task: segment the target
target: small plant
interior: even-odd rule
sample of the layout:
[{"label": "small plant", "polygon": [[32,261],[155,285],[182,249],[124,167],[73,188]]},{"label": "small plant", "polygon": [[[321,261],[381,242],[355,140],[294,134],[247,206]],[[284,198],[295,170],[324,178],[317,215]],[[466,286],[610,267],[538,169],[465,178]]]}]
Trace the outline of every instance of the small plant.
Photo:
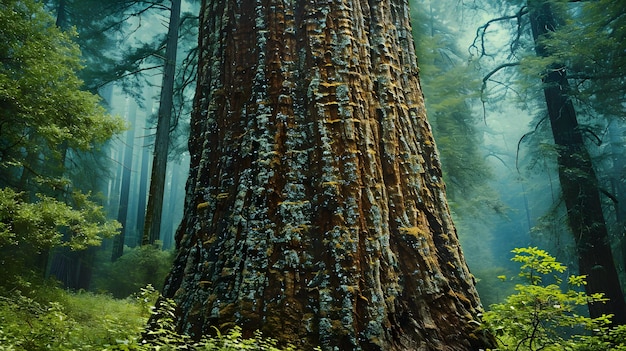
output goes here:
[{"label": "small plant", "polygon": [[0,341],[0,350],[42,350],[57,349],[68,342],[74,322],[68,318],[62,306],[56,302],[41,304],[30,298],[23,295],[17,290],[10,297],[0,296]]},{"label": "small plant", "polygon": [[567,279],[567,290],[563,291],[562,286],[564,282],[561,276],[567,268],[545,251],[534,247],[517,248],[512,251],[515,255],[512,260],[521,263],[521,269],[519,275],[528,283],[515,285],[516,293],[508,297],[503,303],[491,305],[491,309],[483,315],[485,324],[498,339],[499,343],[498,350],[589,350],[626,350],[623,343],[626,327],[610,329],[610,316],[606,315],[595,319],[584,316],[581,311],[589,303],[602,303],[607,300],[600,294],[588,295],[579,289],[586,284],[585,276],[570,275]]},{"label": "small plant", "polygon": [[141,288],[150,285],[154,287],[158,290],[162,288],[165,278],[171,267],[173,260],[173,251],[163,251],[158,245],[146,245],[133,248],[126,247],[124,254],[114,262],[103,262],[96,267],[92,288],[96,291],[108,292],[117,298],[124,298],[139,293]]},{"label": "small plant", "polygon": [[[229,330],[227,334],[222,334],[219,329],[214,327],[216,334],[214,337],[206,336],[197,342],[192,341],[190,337],[176,332],[175,321],[175,303],[172,299],[160,298],[155,307],[153,313],[153,317],[150,321],[148,329],[144,334],[144,340],[134,348],[128,348],[130,350],[151,350],[155,349],[164,350],[179,350],[232,351],[246,350],[253,351],[298,351],[295,347],[289,345],[284,348],[279,348],[277,340],[263,336],[260,331],[256,331],[253,338],[244,338],[243,333],[241,328],[237,326]],[[126,350],[127,344],[119,350]]]}]

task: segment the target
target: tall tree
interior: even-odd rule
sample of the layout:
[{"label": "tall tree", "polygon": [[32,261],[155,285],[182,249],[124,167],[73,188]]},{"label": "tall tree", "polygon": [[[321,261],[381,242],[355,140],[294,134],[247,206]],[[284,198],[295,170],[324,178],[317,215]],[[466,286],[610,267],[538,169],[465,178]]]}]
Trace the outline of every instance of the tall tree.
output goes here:
[{"label": "tall tree", "polygon": [[160,239],[160,233],[167,163],[170,140],[170,131],[173,103],[178,37],[181,7],[181,0],[172,0],[166,48],[165,61],[158,113],[158,117],[149,190],[142,245],[151,244]]},{"label": "tall tree", "polygon": [[[606,314],[613,314],[613,321],[618,324],[626,324],[626,305],[614,261],[607,228],[603,213],[598,182],[590,155],[585,145],[582,129],[578,122],[577,115],[569,92],[572,90],[567,79],[567,67],[562,63],[554,63],[547,67],[542,77],[544,94],[551,128],[558,154],[557,161],[562,194],[567,210],[569,224],[573,234],[577,250],[580,275],[587,276],[586,292],[590,295],[594,293],[604,293],[609,300],[605,303],[593,303],[588,306],[591,317],[596,318]],[[558,18],[550,1],[540,0],[529,0],[528,5],[530,22],[537,55],[541,57],[550,57],[551,51],[541,40],[558,28]]]},{"label": "tall tree", "polygon": [[133,162],[133,158],[136,128],[135,124],[136,120],[136,106],[129,103],[127,98],[125,110],[128,120],[133,129],[128,130],[126,136],[124,146],[120,197],[118,209],[117,219],[122,225],[122,229],[119,235],[114,238],[111,256],[111,261],[114,261],[123,255],[126,234],[128,225],[127,219],[129,211],[129,197],[131,178],[131,173]]},{"label": "tall tree", "polygon": [[93,94],[81,90],[82,83],[76,74],[80,67],[80,51],[72,39],[74,33],[59,31],[53,19],[36,0],[4,2],[0,9],[0,127],[0,183],[3,203],[0,218],[0,246],[8,267],[19,256],[26,256],[33,252],[40,253],[47,263],[46,252],[56,246],[66,246],[76,250],[99,244],[102,236],[110,236],[117,231],[116,223],[104,220],[102,210],[77,188],[65,173],[67,150],[77,153],[97,150],[101,144],[123,129],[123,122],[106,114]]},{"label": "tall tree", "polygon": [[217,327],[242,326],[248,335],[257,328],[280,340],[305,346],[320,345],[325,350],[472,350],[490,345],[489,338],[476,331],[480,303],[462,253],[445,198],[439,159],[424,109],[407,3],[401,0],[328,2],[236,1],[203,1],[201,12],[198,81],[189,147],[192,156],[184,218],[176,237],[178,254],[163,291],[178,302],[177,328],[197,338]]},{"label": "tall tree", "polygon": [[[615,60],[612,52],[623,50],[622,44],[616,44],[614,40],[597,39],[604,45],[604,52],[595,53],[588,50],[592,45],[577,45],[584,48],[584,52],[580,52],[576,44],[591,41],[597,31],[608,33],[613,36],[616,32],[607,25],[623,17],[623,11],[594,2],[593,6],[603,6],[602,14],[607,9],[613,9],[609,14],[603,30],[588,31],[594,26],[585,25],[585,34],[573,29],[580,18],[571,14],[585,12],[566,1],[554,0],[528,0],[521,3],[514,14],[490,20],[478,30],[475,42],[481,56],[488,56],[486,33],[489,26],[502,21],[514,21],[510,58],[519,56],[519,52],[527,42],[535,52],[525,56],[520,62],[507,62],[500,65],[487,74],[483,80],[486,84],[498,72],[505,68],[520,66],[522,72],[530,75],[534,79],[541,77],[540,90],[546,115],[538,124],[548,121],[553,139],[562,197],[567,213],[569,228],[573,236],[580,273],[587,276],[586,293],[605,293],[610,300],[606,303],[593,303],[588,306],[592,317],[599,317],[604,314],[614,314],[613,323],[626,324],[626,306],[615,263],[601,197],[601,193],[615,198],[601,187],[599,178],[586,142],[587,137],[601,140],[591,132],[591,128],[581,122],[576,103],[583,101],[586,110],[595,105],[594,100],[615,102],[615,94],[600,87],[614,86],[623,91],[624,79],[610,62],[619,63],[620,59]],[[606,115],[597,110],[588,119],[602,120]],[[578,77],[595,83],[584,82],[570,83],[571,77]],[[576,58],[574,56],[585,56],[593,58]],[[605,82],[598,84],[597,79]]]}]

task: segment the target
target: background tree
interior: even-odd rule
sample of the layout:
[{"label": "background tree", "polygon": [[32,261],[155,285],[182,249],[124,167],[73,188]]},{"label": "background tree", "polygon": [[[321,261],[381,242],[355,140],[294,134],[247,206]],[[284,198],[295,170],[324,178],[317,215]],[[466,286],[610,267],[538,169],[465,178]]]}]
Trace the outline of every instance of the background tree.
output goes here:
[{"label": "background tree", "polygon": [[81,90],[81,82],[76,75],[79,68],[79,49],[72,41],[72,32],[60,32],[51,17],[35,1],[11,1],[0,7],[0,63],[0,165],[0,183],[3,189],[3,206],[1,222],[4,236],[2,254],[10,263],[19,258],[26,269],[32,268],[32,257],[40,253],[39,268],[44,268],[47,262],[47,250],[62,244],[77,249],[100,244],[101,237],[110,236],[117,231],[116,223],[105,220],[101,209],[76,187],[65,172],[67,152],[80,153],[96,149],[106,140],[123,129],[123,121],[105,114],[95,95]]},{"label": "background tree", "polygon": [[[547,66],[542,78],[544,85],[543,89],[553,136],[558,154],[557,160],[561,187],[570,225],[576,244],[580,274],[587,277],[586,291],[589,296],[595,293],[605,293],[608,299],[607,303],[589,303],[590,316],[597,318],[605,314],[614,314],[613,321],[618,324],[626,324],[626,305],[617,273],[610,244],[607,227],[602,210],[599,185],[590,155],[584,143],[583,128],[579,123],[572,100],[568,93],[571,89],[567,77],[567,65],[552,63]],[[528,3],[530,21],[536,52],[539,57],[550,57],[551,51],[541,40],[558,29],[558,10],[548,2],[535,0]]]},{"label": "background tree", "polygon": [[145,221],[142,245],[152,244],[160,238],[160,233],[167,166],[168,152],[170,141],[170,130],[173,106],[176,65],[181,6],[181,0],[172,0],[171,5],[166,48],[164,70],[159,103],[158,118],[154,146],[153,159]]},{"label": "background tree", "polygon": [[140,101],[145,98],[141,91],[150,81],[149,73],[164,66],[160,56],[160,51],[164,46],[165,33],[154,31],[147,39],[132,35],[155,19],[153,13],[170,12],[164,0],[149,1],[139,0],[114,0],[105,2],[93,0],[46,0],[47,7],[56,15],[56,24],[63,29],[74,27],[79,34],[77,42],[81,49],[85,67],[80,73],[80,78],[83,79],[88,90],[96,94],[109,83],[115,83],[122,87],[126,93]]},{"label": "background tree", "polygon": [[177,234],[178,254],[163,294],[175,298],[179,305],[178,328],[196,338],[211,331],[211,326],[229,327],[239,323],[247,333],[259,328],[280,340],[309,346],[321,343],[322,349],[364,350],[437,349],[469,350],[490,344],[475,328],[480,305],[462,254],[445,199],[439,161],[424,110],[407,4],[400,1],[330,3],[272,2],[266,3],[203,2],[200,23],[199,77],[189,146],[192,157],[184,220]]},{"label": "background tree", "polygon": [[446,183],[447,197],[462,246],[466,252],[473,253],[466,256],[473,274],[479,277],[483,284],[476,284],[483,303],[488,303],[494,292],[491,284],[498,274],[495,270],[503,269],[503,263],[496,260],[503,243],[512,244],[512,236],[497,236],[497,223],[506,220],[507,207],[494,189],[494,176],[489,159],[500,159],[495,149],[487,145],[486,138],[491,132],[484,120],[482,104],[479,93],[481,76],[467,52],[462,38],[469,24],[458,20],[469,16],[473,12],[453,1],[412,1],[413,34],[415,39],[427,111],[440,154],[444,179]]},{"label": "background tree", "polygon": [[[170,15],[169,1],[118,0],[109,2],[64,0],[49,0],[46,5],[57,17],[57,24],[65,23],[63,27],[75,26],[80,35],[78,42],[83,48],[83,58],[87,68],[82,75],[90,89],[106,96],[111,109],[127,118],[137,115],[133,120],[130,133],[135,133],[119,146],[114,143],[110,143],[111,157],[122,165],[110,174],[119,173],[120,180],[112,176],[112,185],[107,184],[106,191],[109,196],[110,212],[115,213],[124,226],[123,235],[115,239],[111,255],[114,259],[123,253],[124,245],[133,246],[141,243],[146,207],[146,191],[123,191],[135,183],[137,189],[144,189],[150,166],[146,153],[139,152],[141,146],[151,148],[173,145],[180,153],[186,143],[185,131],[189,131],[184,111],[188,111],[190,98],[183,98],[194,76],[194,69],[188,69],[189,62],[193,62],[193,52],[186,43],[196,30],[189,30],[195,18],[187,12],[183,17],[181,34],[184,46],[182,52],[184,60],[180,62],[165,59],[167,19]],[[159,97],[152,95],[158,85],[160,69],[166,67],[165,60],[173,66],[179,64],[183,66],[181,76],[177,78],[175,87]],[[172,118],[165,118],[172,127],[164,126],[157,141],[153,140],[153,125],[159,124],[153,114],[151,107],[153,100],[160,102],[175,100],[177,105],[163,108],[176,111]],[[157,165],[166,163],[167,148],[153,170],[155,175],[163,175],[160,183],[165,185],[167,194],[172,184],[167,184],[166,171]],[[166,222],[177,221],[178,210],[164,215]],[[184,164],[186,157],[172,157],[175,161]],[[169,177],[176,176],[178,172],[170,172]],[[123,95],[127,95],[134,100],[129,101]],[[160,227],[161,221],[156,221],[156,226]],[[170,228],[168,235],[173,236]],[[118,147],[124,150],[117,152]]]},{"label": "background tree", "polygon": [[[552,38],[570,36],[560,28],[569,16],[571,23],[578,23],[577,18],[585,15],[572,15],[581,12],[580,5],[573,5],[560,1],[531,1],[519,4],[513,15],[503,16],[489,21],[478,30],[476,41],[479,55],[488,56],[488,50],[484,43],[489,26],[495,26],[506,21],[513,21],[510,31],[513,35],[510,44],[512,58],[516,58],[523,48],[535,48],[536,57],[525,55],[521,61],[509,62],[499,65],[486,75],[484,82],[492,80],[493,75],[508,67],[520,66],[522,72],[533,78],[541,77],[543,85],[538,87],[544,94],[542,98],[548,111],[536,125],[536,131],[549,120],[554,145],[551,149],[556,158],[563,202],[565,206],[581,274],[588,275],[587,294],[605,292],[610,302],[605,304],[589,304],[591,317],[598,317],[605,313],[615,313],[615,322],[621,324],[626,316],[626,306],[613,256],[607,222],[604,217],[601,193],[612,199],[616,198],[602,188],[589,149],[591,145],[585,139],[601,142],[592,125],[587,123],[594,120],[601,122],[606,116],[597,110],[582,118],[576,111],[591,111],[584,106],[593,106],[592,101],[601,95],[601,90],[596,90],[596,96],[585,94],[586,86],[598,86],[593,83],[570,81],[569,75],[577,76],[575,67],[581,66],[580,59],[571,59],[571,54],[565,54],[570,50],[571,42],[565,46],[562,40],[560,44]],[[610,77],[615,75],[607,70],[603,72]],[[609,23],[621,17],[617,14]],[[592,65],[590,60],[581,67]],[[619,49],[619,45],[613,45],[612,50]],[[614,30],[605,28],[609,33]],[[588,74],[585,79],[592,78]],[[584,35],[587,39],[591,34]]]}]

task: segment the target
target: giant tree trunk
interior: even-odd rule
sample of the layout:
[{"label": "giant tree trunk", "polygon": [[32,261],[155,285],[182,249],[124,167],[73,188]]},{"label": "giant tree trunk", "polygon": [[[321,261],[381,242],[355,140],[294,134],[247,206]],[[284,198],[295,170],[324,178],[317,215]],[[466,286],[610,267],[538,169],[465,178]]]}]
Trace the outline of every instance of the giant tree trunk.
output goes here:
[{"label": "giant tree trunk", "polygon": [[[605,303],[595,303],[589,305],[590,316],[595,318],[607,314],[614,314],[613,322],[617,324],[626,324],[626,307],[611,249],[607,228],[603,214],[597,178],[578,123],[575,109],[567,94],[570,89],[567,79],[565,67],[561,65],[554,65],[548,69],[543,79],[545,96],[552,132],[558,153],[558,169],[563,198],[567,209],[568,220],[576,243],[579,266],[579,274],[587,276],[586,294],[604,293],[609,300]],[[557,28],[557,21],[549,2],[542,0],[530,0],[529,5],[532,30],[538,56],[549,57],[548,49],[541,43],[541,38]]]},{"label": "giant tree trunk", "polygon": [[439,161],[425,113],[406,0],[328,2],[324,1],[220,0],[202,2],[198,85],[189,146],[192,157],[184,218],[176,236],[178,254],[163,293],[177,301],[179,308],[178,328],[196,338],[217,328],[240,325],[249,333],[258,328],[272,337],[304,346],[319,345],[325,350],[474,350],[490,342],[475,331],[480,303],[463,256],[447,206]]}]

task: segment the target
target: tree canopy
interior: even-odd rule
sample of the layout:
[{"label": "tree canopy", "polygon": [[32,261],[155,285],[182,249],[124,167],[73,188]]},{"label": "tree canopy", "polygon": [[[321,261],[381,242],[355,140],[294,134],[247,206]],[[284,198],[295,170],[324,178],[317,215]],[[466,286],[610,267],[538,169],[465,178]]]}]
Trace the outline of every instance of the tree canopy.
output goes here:
[{"label": "tree canopy", "polygon": [[124,122],[119,118],[108,115],[100,104],[97,96],[84,90],[82,81],[76,76],[81,67],[79,47],[72,41],[76,32],[59,30],[53,19],[43,8],[41,3],[33,0],[9,0],[0,5],[0,178],[1,225],[0,246],[3,257],[10,247],[18,246],[28,252],[40,253],[62,243],[76,249],[99,244],[102,238],[117,233],[117,223],[106,220],[103,210],[72,184],[65,171],[71,153],[95,151],[107,140],[124,129]]}]

